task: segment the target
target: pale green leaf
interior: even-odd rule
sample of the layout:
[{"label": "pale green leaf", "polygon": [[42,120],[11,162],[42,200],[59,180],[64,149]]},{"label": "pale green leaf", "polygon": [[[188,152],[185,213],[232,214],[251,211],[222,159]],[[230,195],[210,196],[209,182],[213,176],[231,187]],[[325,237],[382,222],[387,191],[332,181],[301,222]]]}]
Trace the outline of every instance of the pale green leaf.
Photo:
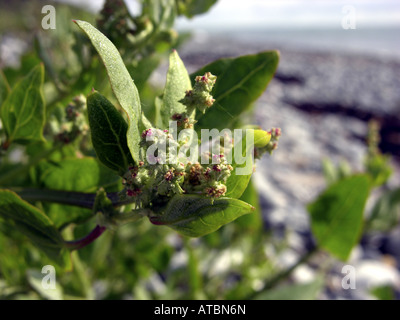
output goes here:
[{"label": "pale green leaf", "polygon": [[3,124],[7,137],[9,143],[13,142],[26,143],[30,141],[43,141],[43,129],[45,122],[45,105],[42,90],[44,78],[44,69],[42,63],[34,68],[31,72],[16,84],[2,105],[1,110],[1,116]]},{"label": "pale green leaf", "polygon": [[169,61],[169,67],[167,75],[166,85],[164,91],[163,100],[163,104],[161,110],[161,114],[164,126],[164,127],[168,127],[169,122],[173,114],[177,113],[181,113],[185,112],[186,108],[184,105],[179,102],[185,96],[185,92],[191,89],[191,82],[187,70],[179,56],[175,50],[170,54]]},{"label": "pale green leaf", "polygon": [[138,91],[117,49],[110,40],[88,22],[76,20],[75,22],[86,34],[99,54],[106,68],[113,91],[117,99],[121,106],[127,114],[128,118],[128,125],[127,138],[128,146],[135,161],[139,161],[139,144],[140,140],[139,125],[140,119],[142,114],[140,100]]}]

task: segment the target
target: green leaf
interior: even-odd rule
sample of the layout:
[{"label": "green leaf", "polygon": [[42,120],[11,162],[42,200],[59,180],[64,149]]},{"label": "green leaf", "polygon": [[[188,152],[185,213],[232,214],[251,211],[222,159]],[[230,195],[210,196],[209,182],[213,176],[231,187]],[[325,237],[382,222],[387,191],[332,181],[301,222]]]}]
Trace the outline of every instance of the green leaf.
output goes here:
[{"label": "green leaf", "polygon": [[95,92],[87,97],[87,104],[89,123],[91,131],[92,144],[100,161],[109,168],[115,171],[122,176],[126,171],[129,164],[133,162],[127,143],[127,135],[128,125],[122,116],[109,100],[97,92]]},{"label": "green leaf", "polygon": [[212,94],[216,102],[204,115],[198,114],[197,118],[199,122],[195,125],[197,129],[206,128],[216,128],[220,130],[224,128],[230,128],[240,114],[248,109],[258,98],[265,90],[269,82],[273,77],[278,65],[279,59],[279,51],[268,51],[252,55],[247,55],[236,58],[226,58],[218,60],[202,68],[191,75],[192,82],[196,76],[209,72],[217,76],[217,80],[212,92]]},{"label": "green leaf", "polygon": [[400,220],[400,188],[396,188],[398,189],[388,191],[383,194],[376,203],[372,210],[371,216],[368,221],[368,229],[372,230],[376,230],[386,232],[392,229],[397,226]]},{"label": "green leaf", "polygon": [[110,40],[88,22],[76,20],[75,22],[86,34],[99,54],[106,68],[113,91],[117,99],[121,106],[127,114],[128,118],[128,123],[127,142],[132,156],[135,161],[139,161],[139,144],[140,140],[139,125],[141,114],[141,108],[139,94],[137,89],[128,71],[125,66],[121,57],[117,49]]},{"label": "green leaf", "polygon": [[114,185],[120,181],[120,178],[111,171],[103,166],[94,158],[87,157],[78,159],[64,159],[59,162],[42,162],[38,165],[37,172],[37,181],[41,187],[50,189],[59,190],[85,192],[95,192],[100,187]]},{"label": "green leaf", "polygon": [[43,141],[43,129],[45,122],[45,106],[42,91],[44,76],[44,69],[42,63],[33,69],[29,74],[17,83],[2,105],[1,112],[1,116],[9,143],[13,142],[26,143],[29,141]]},{"label": "green leaf", "polygon": [[[241,227],[239,228],[252,233],[254,235],[260,235],[262,234],[261,230],[263,226],[262,216],[262,212],[260,207],[259,196],[256,188],[254,184],[254,181],[250,180],[245,190],[239,199],[251,205],[255,208],[254,212],[250,215],[245,215],[236,220],[235,223]],[[260,237],[255,236],[251,237],[258,242],[259,238]]]},{"label": "green leaf", "polygon": [[182,234],[191,237],[199,237],[215,231],[224,225],[243,215],[251,212],[255,208],[250,205],[237,199],[225,198],[215,199],[212,203],[212,199],[205,197],[193,195],[175,195],[169,202],[163,214],[150,217],[150,221],[154,224],[159,225],[167,225]]},{"label": "green leaf", "polygon": [[277,289],[270,289],[257,295],[254,300],[313,300],[317,299],[318,295],[321,291],[323,287],[323,279],[320,277],[315,280],[311,282],[307,283],[288,285],[276,288]]},{"label": "green leaf", "polygon": [[192,89],[190,78],[185,66],[179,56],[176,50],[173,50],[169,58],[169,68],[168,70],[166,84],[163,97],[163,104],[161,110],[161,114],[164,126],[168,128],[169,122],[173,114],[177,113],[181,113],[185,112],[186,108],[184,105],[179,102],[179,100],[183,99],[186,91]]},{"label": "green leaf", "polygon": [[[227,191],[226,196],[233,198],[240,198],[243,193],[246,189],[252,175],[253,171],[253,151],[254,147],[253,142],[248,146],[247,145],[247,134],[249,134],[250,130],[254,132],[251,128],[247,130],[242,130],[242,139],[238,139],[234,138],[235,144],[232,151],[232,164],[233,170],[230,176],[227,180],[226,187],[227,185]],[[239,164],[235,155],[235,149],[239,149],[237,148],[242,148],[242,155],[244,162]],[[241,129],[235,129],[236,131]]]},{"label": "green leaf", "polygon": [[[37,176],[36,180],[38,185],[46,189],[83,192],[96,192],[100,187],[115,186],[119,184],[120,178],[111,171],[103,166],[93,158],[84,158],[82,159],[65,159],[59,162],[41,162],[36,169],[35,175]],[[94,216],[91,210],[52,203],[44,203],[46,213],[58,228],[62,227],[70,223],[82,223]]]},{"label": "green leaf", "polygon": [[6,99],[11,90],[8,83],[6,78],[1,69],[0,72],[0,108],[2,104]]},{"label": "green leaf", "polygon": [[41,61],[36,52],[30,51],[20,57],[20,67],[16,69],[17,68],[11,67],[6,67],[2,69],[2,71],[6,77],[7,81],[11,88],[24,76],[28,74],[31,70],[41,63]]},{"label": "green leaf", "polygon": [[188,18],[192,18],[196,15],[202,14],[208,11],[217,1],[218,0],[204,0],[200,1],[192,0],[177,0],[178,11],[179,15],[184,15]]},{"label": "green leaf", "polygon": [[371,294],[372,294],[377,298],[380,300],[395,300],[396,298],[396,294],[394,289],[389,285],[384,285],[376,287],[375,287],[370,290]]},{"label": "green leaf", "polygon": [[163,121],[161,115],[161,110],[163,106],[163,101],[159,96],[155,97],[154,106],[155,104],[155,117],[154,121],[155,125],[157,128],[161,128],[164,126]]},{"label": "green leaf", "polygon": [[67,251],[64,247],[63,239],[51,220],[42,212],[38,209],[21,199],[18,195],[11,191],[7,190],[0,190],[0,217],[13,224],[14,227],[28,237],[34,245],[43,251],[48,257],[62,266],[66,266],[69,265],[69,255]]},{"label": "green leaf", "polygon": [[363,215],[364,208],[369,194],[370,186],[370,182],[367,175],[355,175],[337,182],[332,185],[326,190],[312,203],[307,206],[311,216],[311,228],[319,246],[338,258],[345,261],[348,257],[352,249],[356,244],[361,236]]},{"label": "green leaf", "polygon": [[175,5],[174,0],[153,0],[151,1],[147,1],[143,2],[143,13],[149,16],[150,19],[156,27],[157,29],[162,30],[167,30],[173,27],[173,25],[175,18]]}]

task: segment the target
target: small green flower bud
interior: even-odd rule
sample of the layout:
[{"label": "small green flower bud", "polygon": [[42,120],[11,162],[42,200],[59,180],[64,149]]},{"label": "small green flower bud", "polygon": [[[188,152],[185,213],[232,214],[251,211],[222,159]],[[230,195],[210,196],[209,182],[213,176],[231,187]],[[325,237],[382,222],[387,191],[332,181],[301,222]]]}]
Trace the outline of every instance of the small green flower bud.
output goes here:
[{"label": "small green flower bud", "polygon": [[278,147],[278,141],[281,135],[281,129],[279,128],[273,128],[267,132],[271,134],[271,138],[269,142],[266,146],[262,147],[255,147],[254,150],[254,156],[256,159],[260,159],[265,152],[268,152],[271,156],[273,152],[273,151],[277,149]]},{"label": "small green flower bud", "polygon": [[188,113],[180,113],[182,114],[176,113],[170,118],[173,120],[177,122],[178,134],[181,130],[186,129],[193,129],[194,125],[196,122],[196,120],[190,118],[187,114]]},{"label": "small green flower bud", "polygon": [[58,132],[56,132],[54,139],[63,143],[64,144],[68,144],[73,142],[79,137],[85,136],[88,133],[89,129],[84,113],[86,106],[86,98],[82,95],[74,97],[73,101],[68,104],[65,109],[65,119],[66,121],[62,123],[61,127]]},{"label": "small green flower bud", "polygon": [[187,90],[185,96],[180,102],[186,106],[191,109],[196,108],[200,110],[204,114],[207,108],[211,107],[215,101],[211,94],[210,94],[215,83],[217,77],[208,72],[202,76],[197,76],[195,79],[195,84],[192,90]]},{"label": "small green flower bud", "polygon": [[205,189],[205,193],[206,195],[214,198],[218,198],[225,195],[225,194],[227,190],[226,186],[224,184],[216,182],[213,186],[208,187]]}]

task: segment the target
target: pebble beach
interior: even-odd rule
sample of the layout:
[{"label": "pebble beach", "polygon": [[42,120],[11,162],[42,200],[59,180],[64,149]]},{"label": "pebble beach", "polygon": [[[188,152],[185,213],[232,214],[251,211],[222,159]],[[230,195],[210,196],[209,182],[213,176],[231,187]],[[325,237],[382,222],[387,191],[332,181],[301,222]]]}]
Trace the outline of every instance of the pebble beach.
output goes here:
[{"label": "pebble beach", "polygon": [[[266,228],[273,232],[289,234],[290,248],[280,256],[282,266],[287,266],[296,261],[313,241],[310,231],[309,216],[305,207],[327,186],[322,171],[322,160],[329,159],[336,164],[346,162],[353,172],[361,171],[367,150],[366,141],[368,120],[374,119],[380,121],[382,140],[380,145],[381,151],[392,155],[392,164],[395,169],[388,186],[394,187],[399,185],[400,177],[400,80],[400,57],[353,53],[284,46],[278,43],[232,39],[224,37],[202,35],[194,38],[180,49],[180,54],[190,72],[216,59],[254,53],[277,48],[280,52],[280,62],[276,75],[256,104],[253,121],[263,128],[280,127],[283,133],[278,148],[271,157],[264,157],[257,165],[255,180],[259,193]],[[359,246],[354,249],[349,264],[354,265],[359,272],[359,290],[343,290],[340,283],[343,276],[340,271],[344,264],[339,263],[333,269],[332,286],[323,293],[322,299],[372,299],[367,289],[380,284],[389,284],[400,290],[400,227],[387,234],[374,234],[364,238]],[[299,281],[306,281],[314,271],[309,267],[300,267],[294,276]],[[373,194],[371,202],[380,194]]]}]

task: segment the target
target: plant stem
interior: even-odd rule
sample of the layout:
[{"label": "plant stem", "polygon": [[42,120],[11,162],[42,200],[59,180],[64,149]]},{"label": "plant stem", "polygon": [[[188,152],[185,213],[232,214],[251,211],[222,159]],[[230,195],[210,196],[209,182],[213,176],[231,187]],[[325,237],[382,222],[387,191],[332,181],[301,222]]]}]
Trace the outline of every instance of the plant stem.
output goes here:
[{"label": "plant stem", "polygon": [[[12,188],[19,196],[25,200],[30,201],[36,201],[51,202],[68,205],[91,209],[93,207],[96,196],[96,193],[85,193],[81,192],[67,191],[44,189],[38,189],[28,188],[24,189]],[[118,207],[129,204],[134,202],[134,199],[119,200],[118,192],[107,193],[107,196],[111,201],[114,207]]]},{"label": "plant stem", "polygon": [[[272,288],[282,281],[288,278],[289,275],[299,266],[307,261],[318,251],[318,247],[317,246],[312,249],[304,254],[296,263],[284,270],[280,272],[279,272],[266,283],[263,288],[260,292],[264,291]],[[254,292],[254,293],[250,295],[247,299],[253,299],[259,292]]]},{"label": "plant stem", "polygon": [[276,275],[265,284],[264,289],[268,289],[273,287],[280,282],[285,279],[299,266],[309,260],[311,256],[313,256],[316,251],[317,251],[317,247],[314,247],[314,248],[303,255],[296,263],[285,270],[284,270]]},{"label": "plant stem", "polygon": [[63,204],[76,206],[84,208],[92,208],[94,203],[95,198],[96,194],[86,193],[54,190],[38,189],[29,189],[21,189],[23,190],[13,189],[22,199],[29,201],[34,201],[53,202]]},{"label": "plant stem", "polygon": [[188,253],[188,266],[187,270],[188,278],[188,283],[190,291],[189,294],[190,294],[189,299],[204,299],[205,295],[202,289],[203,288],[202,281],[202,276],[199,270],[199,266],[198,259],[187,237],[183,237],[183,243],[187,253]]},{"label": "plant stem", "polygon": [[72,251],[73,250],[77,250],[82,248],[88,245],[98,238],[106,229],[106,227],[102,226],[96,225],[96,227],[86,236],[78,240],[70,241],[65,241],[64,243],[66,248],[67,248]]}]

